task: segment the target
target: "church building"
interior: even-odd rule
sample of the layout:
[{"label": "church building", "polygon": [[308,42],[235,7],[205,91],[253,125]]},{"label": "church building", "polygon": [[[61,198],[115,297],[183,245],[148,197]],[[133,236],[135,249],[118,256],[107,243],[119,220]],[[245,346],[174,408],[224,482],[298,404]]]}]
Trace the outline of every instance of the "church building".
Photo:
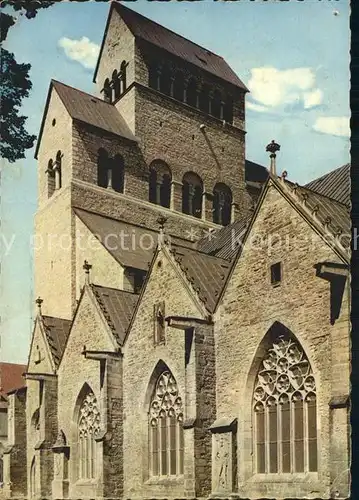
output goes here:
[{"label": "church building", "polygon": [[8,443],[3,453],[4,498],[35,500],[92,499],[107,500],[252,499],[300,499],[345,498],[349,495],[350,443],[349,403],[350,381],[350,165],[345,165],[303,187],[289,180],[285,171],[277,173],[281,148],[274,140],[267,145],[269,169],[245,159],[245,97],[249,90],[223,58],[118,3],[112,1],[94,76],[96,97],[52,79],[37,142],[38,178],[38,205],[35,220],[35,273],[36,315],[23,388],[8,394]]}]

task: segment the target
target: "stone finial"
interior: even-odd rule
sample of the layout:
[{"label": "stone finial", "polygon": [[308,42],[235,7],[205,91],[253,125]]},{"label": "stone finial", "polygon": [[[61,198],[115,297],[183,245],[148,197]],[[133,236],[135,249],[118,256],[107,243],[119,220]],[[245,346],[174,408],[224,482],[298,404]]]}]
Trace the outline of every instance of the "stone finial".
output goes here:
[{"label": "stone finial", "polygon": [[88,284],[90,281],[90,270],[92,269],[92,265],[87,262],[89,261],[85,260],[83,266],[83,268],[85,272],[85,282]]},{"label": "stone finial", "polygon": [[167,221],[167,217],[161,215],[157,218],[157,222],[159,225],[159,235],[158,242],[160,248],[163,243],[164,243],[164,228],[165,224]]},{"label": "stone finial", "polygon": [[266,147],[266,151],[270,153],[270,157],[271,161],[270,162],[270,172],[272,175],[276,175],[276,152],[280,150],[280,145],[278,144],[273,140]]},{"label": "stone finial", "polygon": [[41,307],[43,302],[43,299],[39,298],[41,297],[38,297],[35,302],[37,306],[38,310],[38,314],[41,315],[42,313]]},{"label": "stone finial", "polygon": [[281,177],[284,181],[287,177],[288,175],[288,172],[285,170],[284,170],[281,175]]}]

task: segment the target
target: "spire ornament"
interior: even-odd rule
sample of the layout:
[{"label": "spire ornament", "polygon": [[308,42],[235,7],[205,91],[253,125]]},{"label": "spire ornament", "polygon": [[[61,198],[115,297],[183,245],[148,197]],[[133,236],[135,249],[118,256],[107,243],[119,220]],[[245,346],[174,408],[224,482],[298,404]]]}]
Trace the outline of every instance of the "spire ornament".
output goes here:
[{"label": "spire ornament", "polygon": [[85,260],[83,266],[83,268],[85,272],[85,283],[88,284],[90,283],[90,270],[92,269],[92,265],[87,262],[89,261]]},{"label": "spire ornament", "polygon": [[280,150],[280,145],[273,140],[266,147],[266,151],[270,153],[270,172],[272,175],[276,175],[276,152]]}]

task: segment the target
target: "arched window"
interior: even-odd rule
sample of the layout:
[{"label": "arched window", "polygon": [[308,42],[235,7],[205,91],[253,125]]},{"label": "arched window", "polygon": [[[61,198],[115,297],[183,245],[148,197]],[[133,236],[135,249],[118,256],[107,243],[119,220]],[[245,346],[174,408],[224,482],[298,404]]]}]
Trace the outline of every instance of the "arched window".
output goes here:
[{"label": "arched window", "polygon": [[107,102],[111,102],[112,100],[112,91],[109,79],[107,78],[105,79],[103,90],[104,96],[104,100]]},{"label": "arched window", "polygon": [[95,437],[99,434],[101,418],[96,398],[93,392],[89,391],[83,399],[79,409],[78,422],[78,453],[79,475],[79,479],[92,479],[96,478],[96,446]]},{"label": "arched window", "polygon": [[164,65],[161,72],[160,79],[160,91],[166,95],[170,95],[171,93],[171,72],[168,66]]},{"label": "arched window", "polygon": [[317,471],[317,434],[316,411],[316,390],[315,381],[309,361],[298,342],[288,336],[283,335],[276,340],[268,350],[261,364],[256,378],[253,399],[255,469],[257,473],[300,473]]},{"label": "arched window", "polygon": [[164,207],[170,208],[171,194],[171,182],[172,178],[171,171],[168,165],[164,162],[159,160],[155,160],[150,166],[149,196],[149,201],[155,204],[160,205]]},{"label": "arched window", "polygon": [[197,83],[195,79],[191,78],[188,83],[187,90],[187,104],[194,107],[197,107]]},{"label": "arched window", "polygon": [[177,100],[181,101],[182,103],[184,100],[184,76],[182,72],[178,71],[175,75],[174,84],[173,97]]},{"label": "arched window", "polygon": [[201,219],[202,213],[202,206],[203,188],[203,184],[201,178],[196,174],[192,172],[189,172],[184,175],[183,179],[182,190],[182,212],[194,216]]},{"label": "arched window", "polygon": [[97,177],[97,182],[98,186],[105,188],[109,187],[108,186],[108,172],[109,162],[108,153],[102,148],[101,148],[98,153]]},{"label": "arched window", "polygon": [[56,155],[55,175],[55,189],[60,189],[62,186],[62,156],[61,151],[58,151]]},{"label": "arched window", "polygon": [[215,90],[213,96],[212,104],[211,109],[211,114],[216,117],[219,118],[221,117],[221,95],[219,91],[217,90]]},{"label": "arched window", "polygon": [[112,166],[112,188],[116,191],[122,193],[124,192],[124,160],[122,156],[118,154],[117,153],[111,162]]},{"label": "arched window", "polygon": [[115,100],[119,98],[121,94],[121,84],[119,76],[117,70],[114,70],[112,74],[112,78],[114,93],[114,98]]},{"label": "arched window", "polygon": [[46,171],[47,177],[48,197],[49,198],[52,196],[55,190],[55,173],[53,161],[51,158],[48,163],[48,167]]},{"label": "arched window", "polygon": [[183,428],[183,407],[182,398],[180,397],[176,381],[170,371],[166,370],[161,373],[156,382],[155,388],[152,395],[149,411],[149,470],[151,476],[177,476],[183,474],[183,459],[184,451]]},{"label": "arched window", "polygon": [[122,88],[122,93],[125,92],[125,91],[127,87],[127,83],[126,74],[127,64],[125,60],[123,60],[120,67],[120,77]]},{"label": "arched window", "polygon": [[213,222],[223,225],[228,225],[231,221],[232,193],[229,187],[223,183],[219,183],[214,187],[213,196]]},{"label": "arched window", "polygon": [[160,76],[160,71],[158,66],[158,62],[152,61],[149,66],[149,87],[155,89],[155,90],[159,90]]},{"label": "arched window", "polygon": [[205,113],[209,113],[209,89],[208,85],[204,84],[203,83],[199,96],[199,109]]}]

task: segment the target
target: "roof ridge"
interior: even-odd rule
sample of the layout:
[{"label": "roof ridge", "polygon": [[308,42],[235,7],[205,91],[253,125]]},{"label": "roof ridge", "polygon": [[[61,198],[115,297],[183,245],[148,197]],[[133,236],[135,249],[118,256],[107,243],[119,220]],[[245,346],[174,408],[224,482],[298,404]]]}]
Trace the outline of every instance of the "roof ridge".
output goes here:
[{"label": "roof ridge", "polygon": [[145,16],[134,10],[124,6],[122,3],[118,2],[114,2],[116,8],[124,9],[146,20],[156,25],[165,30],[170,32],[175,35],[198,47],[199,47],[211,55],[213,55],[225,61],[223,57],[207,48],[198,44],[198,43],[194,42],[188,38],[155,21],[150,18]]}]

